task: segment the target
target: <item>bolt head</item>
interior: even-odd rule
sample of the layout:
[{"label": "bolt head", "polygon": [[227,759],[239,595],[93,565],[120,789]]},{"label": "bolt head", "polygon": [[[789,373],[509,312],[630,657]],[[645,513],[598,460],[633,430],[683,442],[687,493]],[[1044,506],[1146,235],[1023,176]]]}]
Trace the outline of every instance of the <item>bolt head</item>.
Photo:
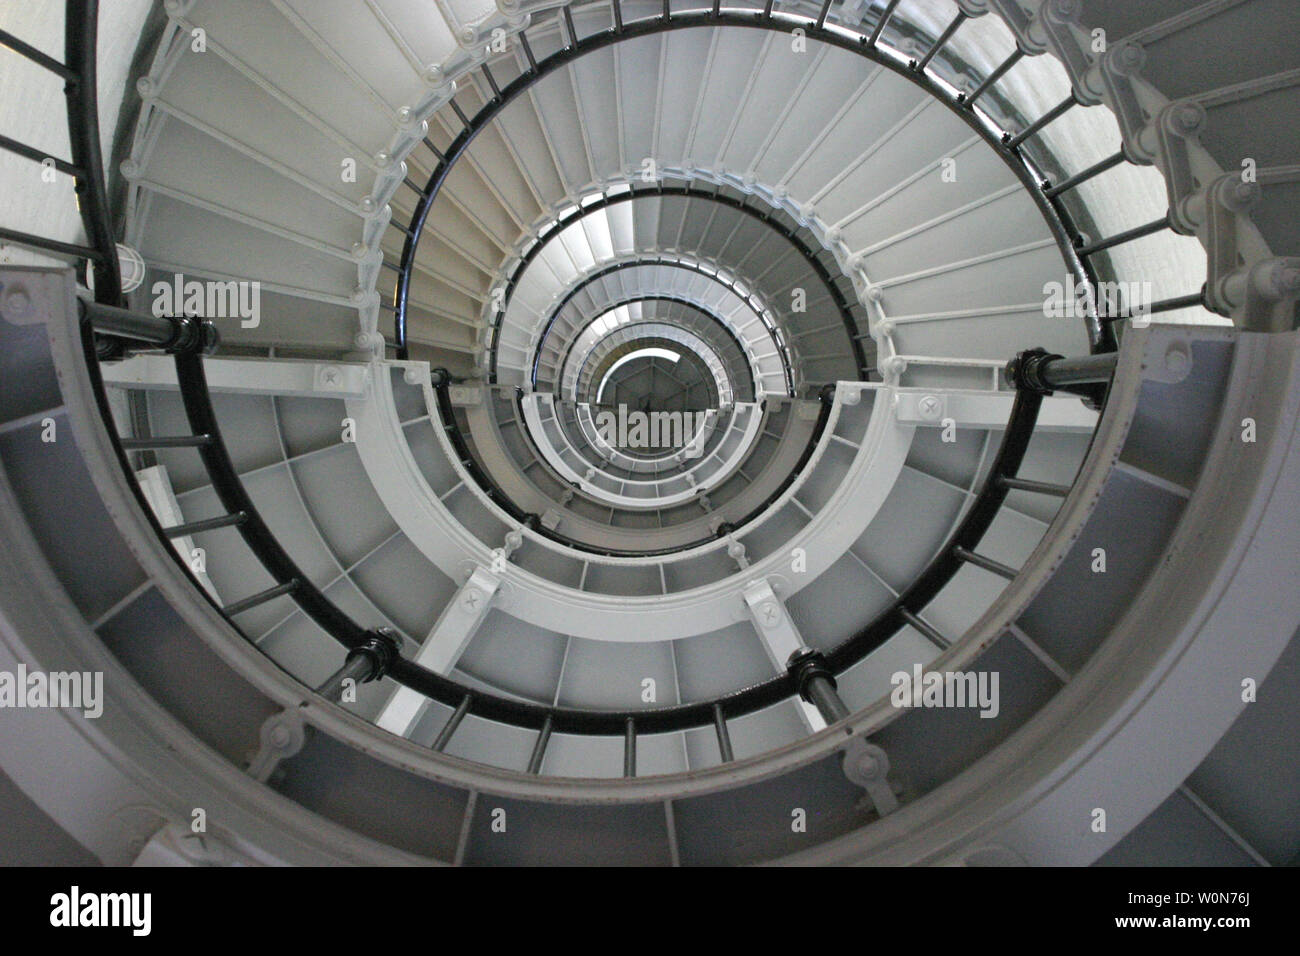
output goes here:
[{"label": "bolt head", "polygon": [[1112,48],[1112,62],[1117,70],[1126,74],[1135,73],[1145,65],[1146,59],[1145,50],[1135,42],[1127,42]]},{"label": "bolt head", "polygon": [[1080,0],[1053,0],[1052,5],[1052,11],[1059,19],[1066,20],[1071,20],[1081,14],[1081,4]]},{"label": "bolt head", "polygon": [[1,310],[6,317],[17,319],[26,318],[33,310],[32,298],[24,285],[14,285],[7,290],[4,295]]},{"label": "bolt head", "polygon": [[1189,104],[1178,109],[1177,119],[1180,126],[1184,131],[1189,132],[1196,130],[1202,123],[1204,116],[1204,110],[1196,104]]},{"label": "bolt head", "polygon": [[1191,368],[1191,357],[1183,346],[1174,343],[1167,351],[1164,358],[1165,367],[1167,372],[1175,376],[1184,376]]},{"label": "bolt head", "polygon": [[867,753],[859,756],[855,764],[855,770],[860,779],[868,780],[876,778],[879,774],[880,770],[880,763],[874,755]]},{"label": "bolt head", "polygon": [[938,418],[942,412],[942,402],[937,396],[931,395],[927,395],[920,398],[918,402],[918,411],[921,416],[928,420],[933,420]]}]

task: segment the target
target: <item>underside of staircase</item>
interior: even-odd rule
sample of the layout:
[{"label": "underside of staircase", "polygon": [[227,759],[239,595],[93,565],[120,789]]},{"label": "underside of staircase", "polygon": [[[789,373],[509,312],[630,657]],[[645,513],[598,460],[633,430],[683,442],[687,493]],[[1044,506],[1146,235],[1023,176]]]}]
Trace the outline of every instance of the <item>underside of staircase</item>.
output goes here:
[{"label": "underside of staircase", "polygon": [[[1300,859],[1296,541],[1300,541],[1300,270],[1297,6],[1289,0],[878,0],[714,3],[697,0],[172,0],[111,5],[73,0],[0,13],[0,177],[12,184],[0,222],[0,667],[102,673],[103,716],[56,708],[0,711],[0,801],[38,840],[14,854],[32,862],[643,864],[1285,865]],[[193,807],[204,807],[212,837],[187,841]],[[77,754],[77,781],[42,758]]]}]

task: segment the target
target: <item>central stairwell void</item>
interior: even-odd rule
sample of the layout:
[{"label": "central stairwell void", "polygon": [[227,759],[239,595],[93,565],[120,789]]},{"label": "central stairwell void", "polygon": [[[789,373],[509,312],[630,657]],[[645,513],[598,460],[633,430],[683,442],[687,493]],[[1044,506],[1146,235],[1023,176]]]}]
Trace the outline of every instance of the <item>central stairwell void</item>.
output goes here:
[{"label": "central stairwell void", "polygon": [[[865,0],[820,2],[181,0],[131,6],[105,44],[111,7],[74,0],[0,31],[14,79],[66,99],[67,131],[31,115],[2,131],[6,180],[67,188],[0,223],[0,426],[5,658],[105,672],[105,718],[83,733],[59,713],[31,718],[30,739],[57,740],[105,764],[94,796],[7,747],[0,765],[67,833],[106,863],[167,853],[188,861],[717,864],[763,862],[1091,863],[1185,802],[1208,861],[1287,862],[1300,836],[1216,786],[1215,746],[1245,710],[1240,678],[1263,682],[1300,623],[1295,595],[1271,594],[1269,562],[1295,542],[1298,259],[1294,225],[1267,209],[1296,207],[1294,164],[1246,144],[1250,176],[1211,131],[1242,129],[1257,98],[1296,86],[1281,68],[1242,89],[1191,86],[1151,49],[1265,1],[1135,15],[1079,0]],[[174,835],[195,805],[205,807],[214,837],[198,851]],[[1238,642],[1215,617],[1237,612]]]}]

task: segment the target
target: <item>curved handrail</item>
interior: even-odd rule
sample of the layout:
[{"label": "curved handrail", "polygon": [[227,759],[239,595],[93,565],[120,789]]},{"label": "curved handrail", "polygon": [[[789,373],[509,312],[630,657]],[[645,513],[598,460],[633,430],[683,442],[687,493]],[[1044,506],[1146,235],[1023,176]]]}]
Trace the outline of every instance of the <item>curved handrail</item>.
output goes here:
[{"label": "curved handrail", "polygon": [[[757,396],[761,375],[751,357],[751,351],[744,346],[732,331],[710,311],[682,296],[631,293],[613,299],[602,306],[602,313],[578,327],[556,364],[556,378],[551,384],[553,392],[563,398],[567,379],[575,390],[582,376],[581,370],[601,341],[593,342],[571,379],[567,372],[573,359],[573,350],[587,335],[592,326],[611,311],[633,305],[648,306],[679,306],[712,322],[722,332],[724,345],[732,346],[738,354],[747,376],[732,384],[733,395],[748,396],[732,400],[751,401]],[[638,325],[663,324],[663,319],[643,317],[632,319],[610,330],[606,335],[611,336],[624,329]],[[707,342],[700,328],[687,326],[679,317],[676,326]],[[721,350],[715,342],[708,343],[721,358]]]},{"label": "curved handrail", "polygon": [[[633,711],[601,711],[554,707],[468,690],[457,683],[404,660],[396,661],[389,675],[399,683],[454,709],[461,719],[467,714],[539,731],[545,727],[565,732],[605,735],[623,734],[631,720],[637,733],[660,733],[705,728],[776,704],[797,694],[799,681],[791,671],[710,701]],[[1036,424],[1042,398],[1040,389],[1019,388],[999,450],[980,493],[946,543],[917,579],[876,618],[825,656],[832,671],[841,673],[870,654],[906,625],[917,626],[920,612],[945,587],[968,560],[959,555],[972,553],[998,514],[1015,481]]]},{"label": "curved handrail", "polygon": [[[484,128],[510,103],[540,79],[592,51],[634,38],[701,26],[730,27],[783,31],[798,26],[807,38],[860,55],[919,86],[967,124],[1011,169],[1033,200],[1076,280],[1094,288],[1099,280],[1087,257],[1079,254],[1079,231],[1056,196],[1046,196],[1042,177],[1019,147],[1045,124],[1040,121],[1015,137],[1007,131],[998,136],[974,109],[974,96],[953,93],[898,54],[890,56],[881,53],[878,28],[869,35],[864,30],[841,24],[829,30],[822,19],[774,11],[770,3],[760,11],[670,10],[634,21],[618,16],[613,28],[580,38],[573,31],[561,31],[567,44],[541,61],[533,55],[526,28],[517,33],[530,65],[511,83],[500,87],[493,78],[489,85],[494,94],[472,118],[452,102],[464,126],[445,150],[433,150],[438,159],[407,226],[396,226],[404,237],[392,307],[395,318],[395,345],[399,359],[406,357],[407,305],[415,254],[435,200],[454,165]],[[1113,328],[1094,313],[1086,318],[1092,352],[1114,351],[1115,343]],[[539,17],[537,23],[557,22],[566,6],[544,20]],[[582,216],[585,207],[579,207],[572,215]],[[485,60],[477,69],[489,69]],[[859,340],[853,339],[855,349],[860,349]],[[610,0],[616,8],[620,0]]]},{"label": "curved handrail", "polygon": [[98,109],[97,72],[98,0],[65,0],[65,62],[60,62],[5,31],[0,31],[0,44],[64,80],[71,156],[68,162],[53,159],[41,150],[0,135],[0,148],[39,163],[51,160],[58,171],[75,176],[79,214],[88,240],[86,246],[0,227],[0,239],[45,252],[86,260],[94,274],[95,301],[114,308],[122,305],[120,266],[112,227],[102,155]]},{"label": "curved handrail", "polygon": [[[530,729],[602,735],[673,732],[712,726],[724,734],[726,721],[776,704],[800,692],[800,680],[792,670],[713,700],[637,711],[609,711],[554,707],[469,689],[402,656],[390,637],[382,640],[340,610],[302,574],[265,526],[232,463],[218,429],[202,367],[201,349],[180,349],[176,356],[179,383],[195,440],[229,516],[186,526],[195,532],[223,526],[234,526],[277,583],[265,592],[220,609],[228,619],[263,600],[287,594],[348,652],[347,675],[362,681],[384,676],[452,709],[453,716],[440,738],[442,746],[466,714]],[[923,572],[883,613],[825,656],[832,673],[839,673],[861,660],[906,625],[919,626],[927,636],[933,636],[918,614],[976,554],[972,554],[1011,491],[1018,486],[1016,476],[1033,433],[1043,393],[1053,387],[1072,388],[1068,379],[1054,380],[1044,371],[1055,357],[1035,350],[1013,364],[1009,377],[1019,387],[1002,443],[982,489],[949,539]],[[1105,375],[1104,363],[1083,372],[1095,382]],[[342,670],[326,686],[339,684]],[[440,390],[445,394],[450,380],[446,377]],[[102,397],[102,380],[95,384]]]},{"label": "curved handrail", "polygon": [[[210,344],[202,323],[190,318],[165,319],[170,327],[159,331],[143,316],[136,337],[175,353],[178,379],[193,436],[168,440],[196,446],[228,515],[158,531],[163,538],[233,525],[277,584],[268,590],[221,609],[228,619],[264,600],[287,594],[349,653],[343,673],[368,681],[384,675],[456,710],[434,747],[441,750],[461,719],[468,713],[533,729],[626,736],[714,726],[723,739],[726,720],[778,703],[801,691],[801,683],[792,671],[711,701],[629,712],[550,707],[468,689],[401,656],[399,646],[361,627],[337,607],[303,575],[261,519],[222,441],[203,370],[204,346]],[[826,655],[836,673],[864,658],[905,625],[918,625],[920,613],[965,563],[978,563],[974,551],[1012,489],[1031,485],[1015,478],[1033,433],[1043,392],[1077,381],[1105,382],[1104,363],[1076,364],[1075,378],[1052,376],[1050,362],[1058,357],[1038,354],[1013,364],[1008,373],[1018,390],[1003,441],[984,485],[949,540],[918,578],[880,616]],[[689,16],[689,23],[647,24],[643,32],[734,19],[742,26],[770,26],[770,12],[761,23],[740,15]],[[115,309],[87,310],[87,326],[118,331],[131,323]],[[85,20],[72,24],[74,12],[84,15],[93,2],[69,2],[70,27],[80,27],[80,57],[93,56],[93,42],[86,44]],[[93,181],[88,193],[94,206],[93,236],[107,236],[107,205],[96,202]],[[122,445],[111,426],[102,380],[92,373],[104,416],[124,467],[129,471]],[[100,295],[120,297],[109,273]],[[450,378],[443,375],[438,391],[440,404],[445,398]],[[83,138],[91,128],[82,115],[78,128]],[[99,253],[115,266],[115,249]],[[832,34],[824,38],[844,47],[849,43]],[[95,165],[97,148],[82,157]],[[824,426],[829,406],[824,403],[819,425]],[[336,686],[338,674],[326,686]]]},{"label": "curved handrail", "polygon": [[[780,220],[781,211],[773,208],[762,209],[717,191],[704,190],[690,185],[668,186],[661,183],[644,187],[629,182],[627,192],[603,195],[581,206],[556,221],[556,226],[529,247],[505,283],[505,301],[509,301],[511,293],[530,263],[546,245],[547,239],[590,213],[627,202],[656,197],[685,197],[719,204],[759,222],[775,232],[792,245],[831,297],[849,340],[855,367],[865,375],[870,372],[860,338],[864,331],[857,326],[848,301],[835,283],[833,277],[800,233]],[[497,371],[497,351],[494,345],[506,312],[503,307],[491,329],[492,347],[488,379],[495,382]],[[538,341],[545,338],[559,313],[577,291],[572,288],[553,309]],[[793,394],[793,379],[787,358],[783,355],[787,386]],[[717,275],[696,269],[707,275],[734,288],[734,284]],[[765,316],[760,316],[770,335],[776,333]],[[404,313],[398,313],[404,317],[400,324],[402,347],[405,334]],[[693,266],[681,261],[674,263],[684,269]],[[583,276],[584,283],[597,276]]]},{"label": "curved handrail", "polygon": [[[600,735],[625,734],[630,720],[637,733],[660,733],[709,727],[779,703],[797,694],[799,681],[790,671],[710,701],[633,711],[603,711],[548,706],[470,689],[393,652],[382,666],[354,670],[359,681],[384,676],[454,710],[456,724],[468,714],[529,729]],[[266,528],[232,464],[217,427],[199,353],[183,352],[176,354],[178,378],[191,428],[210,439],[199,447],[224,507],[239,520],[229,520],[277,583],[262,595],[289,595],[326,633],[349,651],[349,660],[367,662],[366,652],[376,638],[339,609],[305,577]],[[1041,401],[1038,391],[1019,389],[1002,443],[985,483],[957,529],[916,581],[873,621],[826,655],[829,666],[838,673],[857,663],[908,624],[915,625],[918,614],[944,588],[965,562],[960,552],[972,552],[996,516],[1010,490],[1033,433]],[[226,606],[222,611],[229,619],[247,607]]]},{"label": "curved handrail", "polygon": [[[593,272],[585,274],[553,308],[549,319],[538,335],[530,379],[531,386],[536,389],[540,367],[542,347],[548,339],[556,321],[568,305],[585,289],[608,276],[634,268],[660,266],[685,270],[712,278],[747,302],[747,298],[741,295],[734,281],[704,268],[697,263],[657,256],[641,259],[613,262]],[[613,298],[602,306],[607,310],[634,302],[661,301],[684,305],[702,313],[708,314],[704,307],[679,295],[653,295],[646,293],[635,294],[630,293]],[[573,344],[582,333],[581,328],[574,335],[562,358],[554,364],[557,371],[563,368]],[[719,323],[742,354],[746,354],[744,347],[733,331],[723,323]],[[792,389],[793,377],[784,353],[781,354],[787,388]],[[764,327],[770,329],[765,317],[758,313]],[[494,344],[500,323],[492,329]],[[492,366],[495,374],[495,353]]]},{"label": "curved handrail", "polygon": [[[708,342],[694,329],[655,313],[619,325],[605,334],[588,327],[583,332],[590,330],[593,334],[581,337],[583,351],[579,354],[577,362],[568,366],[561,383],[562,391],[566,379],[573,400],[584,394],[590,396],[594,386],[596,394],[588,399],[589,404],[612,406],[618,403],[602,399],[601,385],[621,358],[646,346],[680,347],[687,353],[679,358],[683,368],[694,368],[701,373],[699,381],[706,394],[700,402],[712,409],[735,403],[739,383],[733,385],[726,362],[713,342]],[[748,357],[742,354],[740,363],[749,371]],[[566,363],[573,363],[574,357],[571,350],[566,356]],[[643,304],[661,304],[652,300],[641,300]],[[645,452],[653,458],[657,452]]]},{"label": "curved handrail", "polygon": [[715,534],[673,547],[653,550],[624,550],[596,547],[574,539],[541,524],[539,515],[526,513],[505,495],[493,479],[479,463],[455,423],[454,408],[450,396],[451,377],[444,369],[434,371],[434,390],[446,434],[467,475],[475,481],[486,497],[515,521],[526,526],[535,533],[572,550],[607,557],[631,557],[642,558],[664,556],[691,550],[745,527],[763,515],[802,473],[821,441],[830,413],[830,394],[822,397],[817,421],[795,466],[769,496],[738,521],[726,525]]}]

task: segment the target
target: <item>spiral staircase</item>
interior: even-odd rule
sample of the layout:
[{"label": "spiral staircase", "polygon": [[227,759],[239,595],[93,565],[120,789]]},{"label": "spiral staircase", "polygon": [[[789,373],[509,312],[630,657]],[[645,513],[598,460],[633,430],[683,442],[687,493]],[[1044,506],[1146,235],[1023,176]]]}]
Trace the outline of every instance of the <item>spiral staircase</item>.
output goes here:
[{"label": "spiral staircase", "polygon": [[[0,225],[1,666],[103,672],[104,714],[7,709],[0,757],[15,860],[168,863],[741,864],[745,863],[1286,864],[1300,859],[1295,550],[1300,499],[1300,265],[1297,10],[1289,0],[878,0],[771,2],[479,0],[174,0],[109,7],[73,0],[4,13],[0,173],[14,188]],[[896,707],[895,674],[996,674],[993,707]],[[218,290],[257,289],[253,313],[158,307],[158,288],[184,279]],[[622,407],[693,427],[653,448],[609,436],[600,417]]]}]

